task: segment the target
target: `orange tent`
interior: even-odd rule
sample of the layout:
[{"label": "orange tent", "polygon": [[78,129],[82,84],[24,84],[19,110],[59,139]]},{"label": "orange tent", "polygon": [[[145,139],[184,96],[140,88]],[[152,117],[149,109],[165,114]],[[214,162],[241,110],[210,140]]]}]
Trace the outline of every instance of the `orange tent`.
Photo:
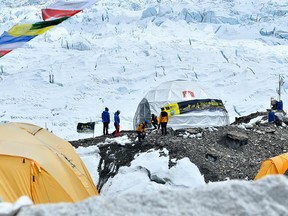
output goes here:
[{"label": "orange tent", "polygon": [[255,178],[255,180],[259,179],[264,176],[268,175],[277,174],[284,174],[288,168],[288,153],[284,153],[275,157],[270,158],[263,161],[261,165],[258,173]]},{"label": "orange tent", "polygon": [[5,202],[15,202],[20,196],[27,195],[35,204],[44,203],[67,202],[76,202],[98,194],[97,190],[86,167],[70,143],[61,139],[43,128],[31,124],[21,123],[10,123],[0,125],[0,197]]}]

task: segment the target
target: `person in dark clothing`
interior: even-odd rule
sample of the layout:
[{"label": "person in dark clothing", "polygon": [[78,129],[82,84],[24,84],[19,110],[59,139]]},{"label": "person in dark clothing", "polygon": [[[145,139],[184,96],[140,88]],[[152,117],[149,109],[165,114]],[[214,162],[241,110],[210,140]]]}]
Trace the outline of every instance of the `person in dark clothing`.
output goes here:
[{"label": "person in dark clothing", "polygon": [[146,119],[145,121],[139,124],[136,130],[138,137],[138,143],[141,144],[142,144],[142,140],[144,139],[146,134],[145,135],[145,130],[148,124],[148,122]]},{"label": "person in dark clothing", "polygon": [[159,130],[159,125],[157,116],[153,114],[152,115],[150,121],[150,122],[153,126],[155,130],[156,129],[158,128]]},{"label": "person in dark clothing", "polygon": [[278,101],[274,99],[271,99],[271,109],[273,110],[277,110],[277,105]]},{"label": "person in dark clothing", "polygon": [[102,113],[103,130],[103,135],[108,135],[108,131],[110,120],[110,115],[109,110],[106,106],[105,109]]},{"label": "person in dark clothing", "polygon": [[120,126],[120,119],[119,114],[120,116],[120,112],[121,111],[117,110],[114,115],[114,122],[115,130],[112,134],[116,136],[114,137],[118,137],[119,136]]},{"label": "person in dark clothing", "polygon": [[164,110],[164,106],[163,108],[162,106],[160,116],[159,115],[159,120],[160,122],[162,135],[167,135],[167,129],[168,117],[168,113]]}]

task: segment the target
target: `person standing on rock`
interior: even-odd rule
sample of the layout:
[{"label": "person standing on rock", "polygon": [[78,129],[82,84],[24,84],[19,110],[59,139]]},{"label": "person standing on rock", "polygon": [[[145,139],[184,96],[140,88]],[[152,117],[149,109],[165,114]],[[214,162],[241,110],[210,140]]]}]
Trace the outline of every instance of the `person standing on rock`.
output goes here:
[{"label": "person standing on rock", "polygon": [[159,120],[161,128],[162,135],[167,135],[167,129],[168,117],[168,113],[164,110],[164,106],[163,108],[162,106],[160,116],[159,115]]},{"label": "person standing on rock", "polygon": [[150,121],[151,125],[152,124],[155,130],[156,129],[160,127],[157,125],[159,125],[158,121],[158,117],[154,114],[152,114]]},{"label": "person standing on rock", "polygon": [[146,134],[145,133],[146,128],[148,124],[148,122],[146,119],[145,121],[139,124],[136,130],[138,137],[138,143],[141,144],[142,144],[142,140],[144,139]]},{"label": "person standing on rock", "polygon": [[110,115],[109,110],[106,106],[105,109],[102,113],[103,130],[103,135],[108,135],[108,131],[110,120]]},{"label": "person standing on rock", "polygon": [[120,119],[119,114],[120,116],[120,112],[118,109],[114,114],[114,124],[115,130],[112,134],[116,137],[120,136],[119,135],[120,127]]}]

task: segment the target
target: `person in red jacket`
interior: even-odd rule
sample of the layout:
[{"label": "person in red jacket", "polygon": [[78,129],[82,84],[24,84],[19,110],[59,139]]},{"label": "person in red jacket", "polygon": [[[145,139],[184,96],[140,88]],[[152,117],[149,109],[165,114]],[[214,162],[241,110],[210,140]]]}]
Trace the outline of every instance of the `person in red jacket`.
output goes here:
[{"label": "person in red jacket", "polygon": [[115,131],[111,134],[114,135],[116,137],[120,136],[119,135],[120,127],[120,119],[119,114],[120,116],[120,112],[121,111],[117,110],[114,115],[114,123]]},{"label": "person in red jacket", "polygon": [[162,135],[167,135],[167,129],[168,117],[168,113],[164,110],[164,106],[163,108],[162,106],[160,116],[159,115],[159,120],[161,128]]}]

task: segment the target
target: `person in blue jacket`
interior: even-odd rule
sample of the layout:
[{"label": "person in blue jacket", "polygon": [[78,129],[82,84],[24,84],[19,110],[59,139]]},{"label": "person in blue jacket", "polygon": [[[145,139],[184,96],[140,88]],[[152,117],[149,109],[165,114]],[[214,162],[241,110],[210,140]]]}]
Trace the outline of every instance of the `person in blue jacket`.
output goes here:
[{"label": "person in blue jacket", "polygon": [[103,135],[108,135],[108,131],[110,120],[110,115],[109,110],[106,106],[105,109],[102,113],[103,130]]},{"label": "person in blue jacket", "polygon": [[119,114],[120,116],[120,112],[121,111],[117,110],[114,115],[114,122],[115,130],[112,134],[116,136],[114,137],[118,137],[119,136],[120,126],[120,119]]}]

